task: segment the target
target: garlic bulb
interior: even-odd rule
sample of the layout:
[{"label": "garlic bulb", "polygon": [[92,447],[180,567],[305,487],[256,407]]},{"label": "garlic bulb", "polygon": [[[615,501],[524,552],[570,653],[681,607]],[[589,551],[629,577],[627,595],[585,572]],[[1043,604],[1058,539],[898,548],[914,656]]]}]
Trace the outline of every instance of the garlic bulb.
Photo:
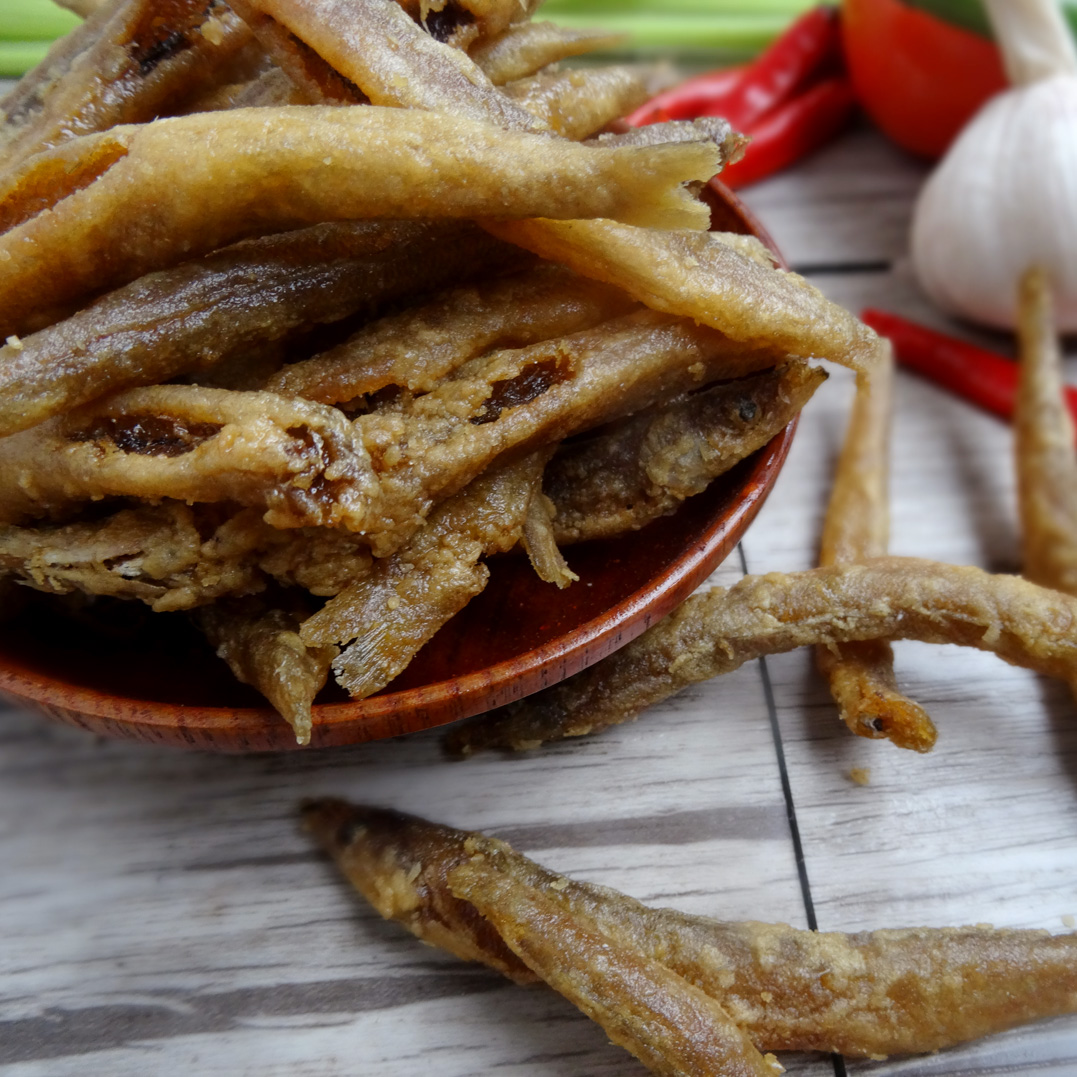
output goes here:
[{"label": "garlic bulb", "polygon": [[914,268],[924,290],[945,310],[983,324],[1008,329],[1016,326],[1018,281],[1028,267],[1037,263],[1049,273],[1055,290],[1057,326],[1064,332],[1077,331],[1077,54],[1056,2],[1049,0],[987,0],[1012,81],[1029,80],[993,97],[964,129],[922,191],[914,211],[911,243]]}]

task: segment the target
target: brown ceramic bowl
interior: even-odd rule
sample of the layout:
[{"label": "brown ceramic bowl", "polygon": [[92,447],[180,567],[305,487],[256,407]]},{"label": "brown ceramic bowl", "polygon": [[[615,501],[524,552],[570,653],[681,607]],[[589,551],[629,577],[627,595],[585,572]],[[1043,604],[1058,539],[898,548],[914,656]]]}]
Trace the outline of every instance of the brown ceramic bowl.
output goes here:
[{"label": "brown ceramic bowl", "polygon": [[[761,506],[787,454],[795,423],[671,516],[626,537],[572,547],[569,558],[581,581],[562,591],[540,582],[523,557],[495,558],[488,587],[434,637],[399,678],[379,695],[354,703],[328,689],[316,706],[312,747],[339,746],[403,734],[454,721],[503,704],[562,680],[624,645],[678,605],[728,555]],[[53,611],[46,596],[34,596],[27,612],[0,630],[0,692],[59,720],[99,734],[217,751],[248,752],[296,749],[293,732],[252,689],[239,684],[182,615],[149,614],[139,603],[117,603],[113,618],[80,623]],[[715,180],[707,191],[715,229],[755,234],[774,248],[767,234],[730,191]]]}]

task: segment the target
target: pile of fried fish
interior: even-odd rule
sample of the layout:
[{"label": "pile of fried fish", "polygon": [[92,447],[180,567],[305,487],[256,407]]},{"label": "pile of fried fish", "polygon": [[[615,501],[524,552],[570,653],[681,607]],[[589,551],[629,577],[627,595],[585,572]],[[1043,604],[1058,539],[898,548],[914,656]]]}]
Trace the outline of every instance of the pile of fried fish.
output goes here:
[{"label": "pile of fried fish", "polygon": [[521,0],[173,0],[108,0],[0,101],[0,447],[0,600],[9,605],[20,584],[48,592],[139,600],[158,611],[186,611],[239,678],[261,690],[307,744],[312,738],[312,701],[331,673],[354,699],[385,688],[433,634],[487,584],[487,556],[521,547],[550,586],[570,586],[576,578],[560,547],[637,528],[669,512],[784,428],[823,379],[813,357],[868,370],[880,352],[875,334],[796,275],[780,269],[756,239],[713,231],[701,187],[743,150],[744,140],[720,118],[620,129],[615,122],[670,79],[659,67],[563,68],[560,63],[611,39],[534,20]]}]

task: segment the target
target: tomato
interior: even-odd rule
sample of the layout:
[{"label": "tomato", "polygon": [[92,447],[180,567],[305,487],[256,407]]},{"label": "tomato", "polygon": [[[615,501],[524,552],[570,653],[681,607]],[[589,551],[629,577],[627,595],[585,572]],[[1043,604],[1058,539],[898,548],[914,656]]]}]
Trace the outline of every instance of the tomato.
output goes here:
[{"label": "tomato", "polygon": [[919,155],[936,158],[942,155],[955,136],[986,99],[1007,85],[998,49],[990,39],[899,0],[842,0],[842,33],[847,65],[858,100],[880,128],[899,145]]}]

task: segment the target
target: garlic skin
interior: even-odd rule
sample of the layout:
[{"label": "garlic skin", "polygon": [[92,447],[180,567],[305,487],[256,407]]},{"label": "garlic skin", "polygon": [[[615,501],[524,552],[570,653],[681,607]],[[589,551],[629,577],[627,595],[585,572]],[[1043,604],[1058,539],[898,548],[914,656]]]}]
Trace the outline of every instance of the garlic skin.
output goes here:
[{"label": "garlic skin", "polygon": [[1017,323],[1018,280],[1034,262],[1048,271],[1054,289],[1058,329],[1064,332],[1077,332],[1077,78],[1062,74],[1004,92],[989,101],[964,130],[921,192],[914,211],[911,241],[913,266],[923,288],[938,305],[951,313],[995,328],[1012,329]]}]

